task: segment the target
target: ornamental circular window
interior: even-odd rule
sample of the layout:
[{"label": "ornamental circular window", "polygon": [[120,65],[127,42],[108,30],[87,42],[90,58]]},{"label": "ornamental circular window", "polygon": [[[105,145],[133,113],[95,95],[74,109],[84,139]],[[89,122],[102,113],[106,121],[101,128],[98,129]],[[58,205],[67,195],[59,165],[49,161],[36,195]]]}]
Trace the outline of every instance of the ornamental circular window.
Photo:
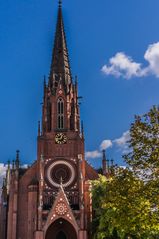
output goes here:
[{"label": "ornamental circular window", "polygon": [[56,206],[55,210],[57,214],[61,216],[66,214],[67,212],[67,208],[65,204],[64,203],[60,203]]},{"label": "ornamental circular window", "polygon": [[62,181],[63,187],[68,187],[73,184],[73,183],[75,180],[76,172],[75,174],[75,169],[73,165],[67,161],[63,160],[57,160],[59,161],[54,161],[53,163],[49,165],[46,171],[46,176],[47,180],[51,186],[58,188]]}]

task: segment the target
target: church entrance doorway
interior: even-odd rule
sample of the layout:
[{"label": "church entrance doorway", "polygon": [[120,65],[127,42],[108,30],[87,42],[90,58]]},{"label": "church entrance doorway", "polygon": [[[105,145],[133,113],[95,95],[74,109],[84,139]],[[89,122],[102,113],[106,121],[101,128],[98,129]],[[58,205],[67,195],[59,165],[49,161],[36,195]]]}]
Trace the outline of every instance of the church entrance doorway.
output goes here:
[{"label": "church entrance doorway", "polygon": [[66,234],[62,231],[61,231],[57,233],[56,239],[67,239],[67,238]]},{"label": "church entrance doorway", "polygon": [[53,224],[51,224],[46,233],[46,235],[45,239],[77,239],[77,235],[75,230],[73,226],[67,221],[61,218],[61,219],[56,220]]}]

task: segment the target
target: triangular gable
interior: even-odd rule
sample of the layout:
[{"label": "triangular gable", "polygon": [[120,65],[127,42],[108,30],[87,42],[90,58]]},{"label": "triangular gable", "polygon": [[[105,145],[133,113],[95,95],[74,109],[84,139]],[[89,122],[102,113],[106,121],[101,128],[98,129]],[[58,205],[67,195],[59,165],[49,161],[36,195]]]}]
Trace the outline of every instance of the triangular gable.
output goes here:
[{"label": "triangular gable", "polygon": [[44,232],[46,233],[47,230],[50,225],[54,222],[60,218],[62,218],[71,223],[75,229],[78,234],[78,232],[79,228],[77,224],[76,220],[72,212],[72,210],[69,204],[69,202],[62,186],[60,186],[60,189],[58,194],[52,207],[52,208],[49,213],[46,223],[44,227]]}]

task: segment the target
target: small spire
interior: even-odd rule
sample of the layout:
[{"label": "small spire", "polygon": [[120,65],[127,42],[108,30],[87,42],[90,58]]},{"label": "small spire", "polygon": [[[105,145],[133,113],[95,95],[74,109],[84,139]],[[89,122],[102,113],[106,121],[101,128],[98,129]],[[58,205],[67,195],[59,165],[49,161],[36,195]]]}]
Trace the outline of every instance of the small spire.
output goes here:
[{"label": "small spire", "polygon": [[106,160],[106,152],[107,151],[103,150],[103,160]]},{"label": "small spire", "polygon": [[114,165],[114,161],[115,160],[111,159],[111,164],[112,168]]},{"label": "small spire", "polygon": [[63,7],[62,6],[62,0],[59,0],[59,8]]},{"label": "small spire", "polygon": [[103,158],[102,163],[103,171],[103,175],[106,175],[107,173],[107,166],[106,153],[104,149],[103,151]]},{"label": "small spire", "polygon": [[14,171],[15,167],[15,160],[12,160],[12,168]]},{"label": "small spire", "polygon": [[19,161],[19,155],[20,151],[18,149],[16,152],[16,161]]},{"label": "small spire", "polygon": [[15,163],[16,169],[19,169],[20,161],[19,155],[20,151],[18,149],[16,152],[16,158]]}]

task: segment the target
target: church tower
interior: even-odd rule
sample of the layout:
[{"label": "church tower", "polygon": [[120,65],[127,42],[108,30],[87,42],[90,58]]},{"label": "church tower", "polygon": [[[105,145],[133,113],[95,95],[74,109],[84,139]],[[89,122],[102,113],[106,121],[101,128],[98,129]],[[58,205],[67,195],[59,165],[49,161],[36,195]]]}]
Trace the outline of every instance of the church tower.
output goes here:
[{"label": "church tower", "polygon": [[[47,85],[44,79],[44,94],[42,114],[42,127],[39,126],[38,145],[38,155],[39,181],[41,182],[39,185],[39,203],[40,201],[38,214],[39,230],[43,229],[44,218],[49,218],[50,211],[56,215],[54,219],[61,221],[61,233],[66,234],[67,239],[67,234],[72,232],[72,237],[77,238],[71,229],[68,230],[62,228],[67,226],[70,216],[75,225],[73,225],[75,232],[80,231],[80,238],[87,238],[88,222],[91,218],[87,218],[87,213],[86,211],[90,205],[87,205],[86,190],[88,194],[88,187],[84,184],[86,175],[85,169],[86,165],[84,158],[84,135],[80,128],[80,117],[78,97],[78,89],[77,78],[73,80],[71,71],[64,27],[61,2],[59,2],[58,14],[55,37],[52,58],[50,73]],[[46,239],[53,238],[52,233],[57,230],[54,225],[46,234]],[[63,199],[62,203],[57,201],[57,197],[60,194]],[[60,218],[64,214],[64,219]]]},{"label": "church tower", "polygon": [[16,158],[12,165],[8,164],[8,168],[3,187],[2,198],[0,209],[0,238],[5,239],[89,239],[91,235],[90,228],[92,213],[92,209],[90,191],[90,180],[95,180],[98,176],[97,172],[85,161],[84,137],[83,126],[80,127],[80,114],[77,77],[72,77],[63,19],[62,8],[62,4],[59,0],[58,14],[55,37],[49,77],[48,80],[44,79],[44,91],[42,111],[42,119],[38,126],[37,149],[37,159],[28,169],[20,167],[20,160],[19,151],[17,151]]}]

